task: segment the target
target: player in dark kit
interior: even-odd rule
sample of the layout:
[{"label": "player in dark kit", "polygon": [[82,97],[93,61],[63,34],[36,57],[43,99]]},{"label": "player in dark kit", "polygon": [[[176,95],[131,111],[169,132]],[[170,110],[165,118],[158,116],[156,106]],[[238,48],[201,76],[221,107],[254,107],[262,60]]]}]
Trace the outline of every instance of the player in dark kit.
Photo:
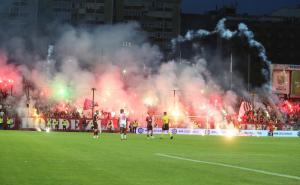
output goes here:
[{"label": "player in dark kit", "polygon": [[153,134],[153,117],[148,113],[146,118],[147,128],[147,137],[149,140],[150,135],[152,139],[153,137],[154,139]]},{"label": "player in dark kit", "polygon": [[94,135],[93,138],[98,139],[99,137],[99,130],[97,121],[98,115],[97,111],[93,117],[93,123],[92,121],[93,127],[93,131]]}]

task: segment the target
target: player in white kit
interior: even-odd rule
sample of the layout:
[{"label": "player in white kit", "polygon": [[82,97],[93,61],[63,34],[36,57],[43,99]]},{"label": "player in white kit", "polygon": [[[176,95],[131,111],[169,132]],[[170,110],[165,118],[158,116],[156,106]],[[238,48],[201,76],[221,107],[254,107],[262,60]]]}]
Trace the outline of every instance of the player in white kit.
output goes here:
[{"label": "player in white kit", "polygon": [[120,129],[121,139],[121,140],[125,140],[127,139],[126,134],[126,130],[127,120],[126,116],[124,112],[124,109],[122,109],[120,110],[119,121],[118,119]]}]

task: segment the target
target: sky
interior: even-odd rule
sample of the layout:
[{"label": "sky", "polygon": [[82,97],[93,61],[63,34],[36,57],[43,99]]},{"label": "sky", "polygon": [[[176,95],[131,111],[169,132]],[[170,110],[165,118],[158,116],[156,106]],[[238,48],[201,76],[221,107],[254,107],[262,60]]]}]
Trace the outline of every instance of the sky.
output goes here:
[{"label": "sky", "polygon": [[300,0],[182,0],[182,11],[185,13],[202,13],[216,8],[216,4],[219,8],[223,5],[228,5],[233,3],[236,2],[238,3],[238,13],[248,13],[252,15],[259,15],[268,14],[275,10],[280,8],[283,7],[296,5],[300,4]]}]

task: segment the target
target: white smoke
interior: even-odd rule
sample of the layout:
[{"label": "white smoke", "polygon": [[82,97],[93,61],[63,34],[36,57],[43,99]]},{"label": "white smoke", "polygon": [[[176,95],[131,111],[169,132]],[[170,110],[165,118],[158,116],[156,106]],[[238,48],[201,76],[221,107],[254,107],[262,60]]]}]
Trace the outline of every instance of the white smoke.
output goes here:
[{"label": "white smoke", "polygon": [[235,37],[246,37],[248,42],[249,46],[252,47],[256,48],[259,54],[258,54],[260,58],[264,63],[266,65],[267,69],[263,68],[262,70],[262,74],[267,78],[265,79],[269,79],[269,74],[271,66],[271,61],[268,60],[264,46],[259,42],[254,39],[254,33],[250,30],[249,29],[246,24],[242,23],[241,22],[238,26],[238,30],[236,30],[232,31],[227,28],[225,24],[226,20],[224,17],[223,19],[219,20],[216,27],[213,31],[209,31],[201,29],[200,29],[196,31],[188,31],[184,37],[180,36],[177,38],[172,40],[173,51],[176,47],[177,43],[179,43],[192,40],[195,38],[201,38],[216,34],[217,34],[222,38],[229,40]]},{"label": "white smoke", "polygon": [[[32,83],[31,96],[45,100],[34,102],[70,102],[81,110],[85,99],[91,99],[92,93],[91,88],[96,88],[95,100],[98,104],[97,109],[116,113],[120,108],[124,108],[131,118],[144,121],[144,117],[150,108],[155,108],[158,115],[165,111],[171,115],[186,120],[189,115],[203,116],[208,115],[213,116],[221,127],[224,122],[224,114],[234,113],[237,102],[237,96],[234,92],[223,90],[221,85],[216,82],[214,77],[207,69],[207,63],[205,59],[196,57],[191,61],[185,61],[178,63],[172,61],[162,62],[162,55],[157,46],[152,45],[147,42],[146,35],[140,31],[139,24],[133,23],[98,27],[92,31],[67,27],[53,43],[53,47],[49,46],[46,60],[33,60],[34,68],[27,65],[19,66],[23,77]],[[239,33],[246,34],[241,31],[232,32],[225,28],[225,20],[221,20],[213,32],[202,30],[188,32],[185,37],[179,37],[175,42],[182,42],[198,37],[206,36],[217,32],[225,38],[231,38]],[[45,72],[44,65],[49,60],[56,65],[48,76]],[[67,97],[56,97],[64,88],[71,94]],[[18,106],[26,105],[24,96]],[[7,64],[0,64],[2,68],[6,68]],[[55,53],[52,52],[55,47]]]}]

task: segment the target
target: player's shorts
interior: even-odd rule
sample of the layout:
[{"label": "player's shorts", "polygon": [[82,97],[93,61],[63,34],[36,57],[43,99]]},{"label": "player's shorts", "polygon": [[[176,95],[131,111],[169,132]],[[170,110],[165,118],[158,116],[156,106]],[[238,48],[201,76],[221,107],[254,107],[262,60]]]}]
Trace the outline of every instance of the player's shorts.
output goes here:
[{"label": "player's shorts", "polygon": [[151,125],[147,125],[147,130],[150,131],[148,130],[153,130],[153,126]]},{"label": "player's shorts", "polygon": [[124,127],[120,127],[120,132],[122,132],[122,133],[126,131],[126,128]]},{"label": "player's shorts", "polygon": [[169,130],[169,124],[163,124],[162,129],[163,130]]}]

